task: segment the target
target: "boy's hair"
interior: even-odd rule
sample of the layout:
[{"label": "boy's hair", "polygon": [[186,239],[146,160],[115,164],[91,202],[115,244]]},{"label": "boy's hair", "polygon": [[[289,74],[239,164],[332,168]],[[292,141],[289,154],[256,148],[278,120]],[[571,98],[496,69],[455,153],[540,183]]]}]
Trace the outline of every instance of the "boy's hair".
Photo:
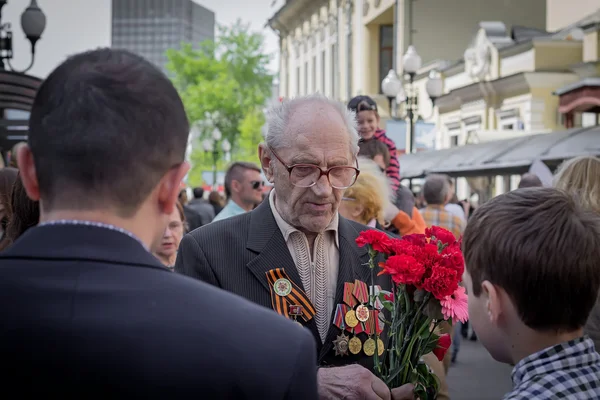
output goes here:
[{"label": "boy's hair", "polygon": [[382,155],[386,169],[390,164],[390,153],[388,148],[386,144],[378,140],[360,140],[359,143],[359,151],[358,155],[372,160],[378,155]]},{"label": "boy's hair", "polygon": [[591,310],[597,299],[600,286],[600,216],[586,210],[568,193],[552,188],[526,188],[513,191],[496,197],[479,207],[471,217],[464,233],[462,244],[467,270],[471,277],[474,296],[480,296],[482,289],[481,283],[486,280],[504,289],[513,301],[521,319],[529,328],[541,331],[565,332],[580,329],[585,323]]},{"label": "boy's hair", "polygon": [[373,111],[378,112],[377,104],[370,96],[364,96],[360,95],[362,96],[357,96],[351,99],[348,104],[347,108],[357,114],[362,111]]}]

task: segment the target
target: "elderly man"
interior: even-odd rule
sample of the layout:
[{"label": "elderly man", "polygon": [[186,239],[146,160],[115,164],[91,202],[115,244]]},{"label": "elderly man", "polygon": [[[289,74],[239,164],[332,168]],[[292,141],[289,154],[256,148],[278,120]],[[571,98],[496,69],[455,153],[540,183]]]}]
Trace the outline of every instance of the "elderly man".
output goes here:
[{"label": "elderly man", "polygon": [[427,177],[423,186],[423,195],[426,202],[427,206],[420,211],[427,226],[440,226],[452,232],[458,239],[462,234],[466,224],[465,220],[447,210],[445,207],[452,195],[448,177],[444,175],[432,174]]},{"label": "elderly man", "polygon": [[[348,336],[357,338],[363,346],[368,336],[363,332],[344,332],[332,322],[340,305],[350,300],[344,290],[347,283],[370,282],[370,270],[363,265],[368,261],[367,250],[355,245],[355,239],[366,227],[339,217],[338,210],[344,190],[354,184],[358,171],[357,167],[358,137],[354,116],[341,105],[318,94],[280,103],[270,113],[266,142],[259,146],[259,155],[265,176],[275,186],[267,199],[252,212],[207,225],[183,238],[175,271],[206,281],[278,312],[286,317],[295,319],[313,334],[316,342],[319,364],[331,368],[320,368],[318,374],[319,393],[321,399],[412,399],[412,388],[410,384],[390,391],[369,369],[373,367],[372,357],[356,346],[351,355],[348,350]],[[390,290],[390,280],[382,275],[375,284]],[[249,327],[237,325],[232,319],[230,329],[238,329],[241,336]],[[298,299],[302,309],[297,309],[293,298]],[[293,288],[293,297],[287,296]]]}]

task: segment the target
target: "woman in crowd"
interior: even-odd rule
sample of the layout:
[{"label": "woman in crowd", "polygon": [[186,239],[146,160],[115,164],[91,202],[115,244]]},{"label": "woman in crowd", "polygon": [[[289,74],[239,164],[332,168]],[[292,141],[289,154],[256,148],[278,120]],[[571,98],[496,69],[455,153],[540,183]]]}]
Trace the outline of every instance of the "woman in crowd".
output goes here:
[{"label": "woman in crowd", "polygon": [[174,267],[177,255],[178,248],[184,234],[187,230],[186,220],[182,204],[177,201],[176,209],[171,213],[169,221],[162,238],[161,242],[154,246],[153,253],[159,260],[165,266],[172,271]]},{"label": "woman in crowd", "polygon": [[10,167],[0,169],[0,249],[4,249],[8,244],[8,240],[6,234],[6,230],[8,222],[8,213],[10,208],[10,204],[13,185],[18,180],[18,169]]},{"label": "woman in crowd", "polygon": [[361,171],[354,185],[345,190],[339,210],[340,214],[346,218],[366,225],[380,229],[385,225],[384,212],[390,197],[390,188],[385,176],[380,170],[376,163],[366,158],[359,157],[359,165]]},{"label": "woman in crowd", "polygon": [[33,201],[28,197],[21,180],[17,178],[13,187],[11,198],[7,212],[7,217],[8,221],[5,234],[6,235],[5,246],[8,246],[18,239],[18,238],[30,228],[36,226],[39,222],[39,202]]},{"label": "woman in crowd", "polygon": [[[581,203],[588,209],[593,212],[600,214],[600,158],[592,156],[582,156],[567,161],[560,166],[554,180],[555,187],[569,192],[576,196]],[[600,353],[600,298],[599,298],[589,317],[588,321],[584,328],[585,333],[591,337],[595,345],[596,351]]]},{"label": "woman in crowd", "polygon": [[225,202],[223,196],[217,191],[212,191],[209,195],[208,199],[210,204],[214,207],[215,215],[218,215],[222,210],[225,205]]}]

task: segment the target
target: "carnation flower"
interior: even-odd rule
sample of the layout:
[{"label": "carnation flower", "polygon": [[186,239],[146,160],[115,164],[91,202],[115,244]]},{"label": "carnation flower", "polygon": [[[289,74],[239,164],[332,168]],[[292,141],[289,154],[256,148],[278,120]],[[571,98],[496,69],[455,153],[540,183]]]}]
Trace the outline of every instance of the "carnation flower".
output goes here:
[{"label": "carnation flower", "polygon": [[363,246],[368,245],[375,251],[385,253],[389,253],[389,247],[391,240],[387,235],[387,234],[379,230],[371,229],[372,230],[367,230],[360,233],[356,240],[357,245],[360,247],[365,247]]},{"label": "carnation flower", "polygon": [[442,313],[445,319],[451,318],[454,320],[458,320],[464,323],[468,320],[468,296],[466,295],[466,291],[464,287],[459,286],[452,295],[446,297],[440,301],[442,308]]},{"label": "carnation flower", "polygon": [[464,270],[464,258],[461,250],[457,242],[444,248],[441,254],[442,258],[440,264],[445,267],[457,270],[459,277],[462,277]]},{"label": "carnation flower", "polygon": [[402,241],[404,241],[412,244],[416,246],[424,246],[427,242],[427,237],[423,234],[409,234],[411,235],[406,235],[402,237]]},{"label": "carnation flower", "polygon": [[442,242],[444,244],[448,245],[456,242],[456,238],[453,233],[445,229],[438,226],[432,226],[431,228],[427,228],[425,232],[426,237],[430,238],[434,238],[438,241]]},{"label": "carnation flower", "polygon": [[441,300],[453,294],[457,287],[460,279],[456,270],[436,265],[431,271],[431,275],[425,279],[422,288],[431,293],[436,299]]},{"label": "carnation flower", "polygon": [[419,284],[425,272],[425,266],[414,257],[409,255],[396,255],[390,257],[383,266],[383,270],[378,275],[387,274],[391,275],[392,280],[397,284],[414,285]]},{"label": "carnation flower", "polygon": [[439,361],[443,361],[444,358],[450,346],[452,341],[450,335],[446,333],[441,335],[438,340],[437,347],[433,350],[434,356],[435,354]]}]

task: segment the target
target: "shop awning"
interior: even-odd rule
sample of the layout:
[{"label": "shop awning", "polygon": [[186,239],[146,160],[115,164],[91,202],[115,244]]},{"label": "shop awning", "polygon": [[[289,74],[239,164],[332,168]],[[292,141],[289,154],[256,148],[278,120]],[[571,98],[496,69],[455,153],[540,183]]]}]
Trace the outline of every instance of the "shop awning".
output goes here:
[{"label": "shop awning", "polygon": [[401,156],[399,160],[402,178],[410,179],[422,177],[429,173],[442,173],[457,177],[518,174],[526,173],[530,166],[538,159],[543,161],[552,168],[564,160],[581,155],[600,155],[600,126],[586,128],[580,128],[544,134],[538,134],[447,149],[406,155]]}]

